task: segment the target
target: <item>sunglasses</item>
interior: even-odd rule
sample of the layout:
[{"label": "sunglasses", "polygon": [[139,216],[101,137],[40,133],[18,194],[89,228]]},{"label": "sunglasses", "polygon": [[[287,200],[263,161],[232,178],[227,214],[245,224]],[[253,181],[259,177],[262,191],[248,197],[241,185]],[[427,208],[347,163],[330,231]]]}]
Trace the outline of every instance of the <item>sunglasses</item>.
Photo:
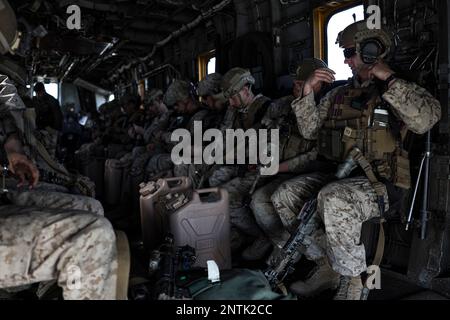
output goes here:
[{"label": "sunglasses", "polygon": [[343,54],[344,52],[344,57],[347,59],[349,59],[355,55],[356,55],[357,52],[355,47],[351,48],[348,48],[344,49]]}]

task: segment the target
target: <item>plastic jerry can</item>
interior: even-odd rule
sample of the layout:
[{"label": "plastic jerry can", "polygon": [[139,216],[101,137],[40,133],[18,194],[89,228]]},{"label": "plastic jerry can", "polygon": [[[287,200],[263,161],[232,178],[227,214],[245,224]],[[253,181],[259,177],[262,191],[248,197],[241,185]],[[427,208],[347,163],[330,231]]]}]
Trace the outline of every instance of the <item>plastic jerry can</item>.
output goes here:
[{"label": "plastic jerry can", "polygon": [[174,178],[161,179],[140,184],[140,207],[141,221],[142,235],[145,251],[150,254],[152,250],[164,240],[164,236],[168,231],[168,221],[165,210],[157,210],[157,203],[160,198],[170,193],[179,193],[187,191],[191,188],[191,182],[189,178],[185,177],[172,177]]},{"label": "plastic jerry can", "polygon": [[106,204],[111,205],[115,205],[119,204],[121,199],[121,195],[123,168],[123,164],[117,159],[107,159],[105,163],[104,180],[104,200]]},{"label": "plastic jerry can", "polygon": [[104,191],[104,175],[105,159],[96,157],[94,158],[89,158],[83,161],[80,166],[80,170],[81,174],[90,178],[95,184],[96,199],[103,199]]},{"label": "plastic jerry can", "polygon": [[192,200],[172,212],[169,211],[170,221],[170,230],[173,235],[176,246],[183,246],[188,245],[195,248],[197,258],[194,266],[199,267],[207,267],[207,260],[214,260],[221,269],[231,269],[230,227],[229,206],[228,192],[225,189],[217,188],[206,189],[193,191],[192,196]]}]

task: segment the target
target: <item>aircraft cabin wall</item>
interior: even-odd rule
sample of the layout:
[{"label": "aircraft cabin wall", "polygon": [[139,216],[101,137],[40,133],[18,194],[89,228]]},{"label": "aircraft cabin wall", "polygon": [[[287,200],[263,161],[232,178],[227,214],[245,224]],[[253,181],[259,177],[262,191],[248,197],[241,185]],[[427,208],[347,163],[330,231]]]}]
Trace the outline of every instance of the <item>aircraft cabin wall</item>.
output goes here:
[{"label": "aircraft cabin wall", "polygon": [[[411,0],[379,1],[326,1],[272,0],[260,1],[234,0],[215,14],[213,18],[200,24],[168,43],[152,57],[152,66],[148,69],[149,85],[165,89],[173,78],[186,78],[196,82],[201,78],[198,56],[212,51],[217,60],[216,71],[222,73],[236,66],[249,68],[256,79],[255,90],[274,98],[289,94],[291,82],[289,75],[303,59],[315,56],[328,62],[325,32],[320,32],[333,14],[353,6],[363,4],[366,10],[371,4],[381,7],[381,25],[393,34],[394,41],[388,61],[402,77],[415,81],[440,98],[442,107],[442,120],[433,133],[433,148],[435,155],[432,161],[429,207],[430,212],[426,240],[419,239],[417,232],[404,232],[404,215],[397,221],[392,221],[387,225],[384,264],[416,283],[438,290],[450,296],[449,287],[450,261],[449,249],[450,245],[449,183],[446,178],[449,174],[449,115],[448,111],[449,97],[449,22],[450,1]],[[423,137],[416,137],[409,147],[413,157],[412,165],[413,183],[416,179],[424,144]],[[377,226],[367,225],[361,241],[376,244]],[[373,255],[375,248],[366,247],[368,257]],[[404,203],[403,215],[408,213],[409,203]],[[419,216],[419,205],[415,205],[414,216]]]}]

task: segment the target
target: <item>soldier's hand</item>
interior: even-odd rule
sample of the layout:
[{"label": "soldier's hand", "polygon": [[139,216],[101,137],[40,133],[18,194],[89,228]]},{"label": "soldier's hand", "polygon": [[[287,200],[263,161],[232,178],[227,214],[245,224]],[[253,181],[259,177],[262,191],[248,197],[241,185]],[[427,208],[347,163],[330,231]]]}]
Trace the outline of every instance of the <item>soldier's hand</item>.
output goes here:
[{"label": "soldier's hand", "polygon": [[379,61],[369,67],[369,75],[371,79],[376,78],[383,81],[387,80],[391,75],[395,73],[389,66],[382,61]]},{"label": "soldier's hand", "polygon": [[332,70],[328,68],[321,68],[316,70],[315,70],[306,81],[303,88],[303,96],[306,96],[313,92],[314,87],[323,82],[330,84],[334,82],[335,80],[335,72]]},{"label": "soldier's hand", "polygon": [[18,187],[22,187],[28,180],[30,189],[36,186],[39,180],[39,172],[34,163],[29,160],[25,155],[18,153],[8,153],[9,166],[9,170],[19,179]]}]

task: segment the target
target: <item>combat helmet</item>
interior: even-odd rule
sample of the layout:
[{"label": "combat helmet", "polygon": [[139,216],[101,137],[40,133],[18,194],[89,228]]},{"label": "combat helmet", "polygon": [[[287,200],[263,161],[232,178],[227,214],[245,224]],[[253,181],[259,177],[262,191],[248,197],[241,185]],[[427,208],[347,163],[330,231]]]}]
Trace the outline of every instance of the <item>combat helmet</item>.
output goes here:
[{"label": "combat helmet", "polygon": [[369,29],[366,20],[361,20],[350,25],[340,32],[336,41],[341,48],[346,48],[355,47],[357,52],[359,52],[364,63],[368,64],[372,64],[378,59],[385,58],[389,52],[392,45],[391,39],[387,32],[381,29]]},{"label": "combat helmet", "polygon": [[228,99],[232,96],[238,93],[244,86],[248,84],[252,85],[255,84],[255,79],[248,70],[241,68],[233,68],[224,75],[221,86],[222,87],[224,98]]},{"label": "combat helmet", "polygon": [[305,81],[306,81],[311,74],[316,70],[322,68],[328,68],[327,64],[323,61],[319,59],[314,58],[310,58],[308,59],[304,59],[302,63],[297,67],[295,76],[296,80]]},{"label": "combat helmet", "polygon": [[192,89],[192,85],[188,82],[183,80],[175,80],[168,88],[165,95],[164,96],[164,102],[167,106],[171,106],[175,105],[178,101],[181,101],[186,99],[190,97]]},{"label": "combat helmet", "polygon": [[153,103],[157,98],[164,95],[162,90],[154,88],[152,88],[152,89],[146,92],[145,95],[144,103],[145,105],[149,105]]},{"label": "combat helmet", "polygon": [[199,96],[213,96],[220,93],[221,91],[221,87],[222,75],[218,73],[211,73],[213,74],[208,74],[205,78],[198,83],[197,88],[197,92]]},{"label": "combat helmet", "polygon": [[5,0],[0,2],[0,54],[13,53],[12,47],[17,44],[18,40],[17,23],[15,14],[8,1]]}]

